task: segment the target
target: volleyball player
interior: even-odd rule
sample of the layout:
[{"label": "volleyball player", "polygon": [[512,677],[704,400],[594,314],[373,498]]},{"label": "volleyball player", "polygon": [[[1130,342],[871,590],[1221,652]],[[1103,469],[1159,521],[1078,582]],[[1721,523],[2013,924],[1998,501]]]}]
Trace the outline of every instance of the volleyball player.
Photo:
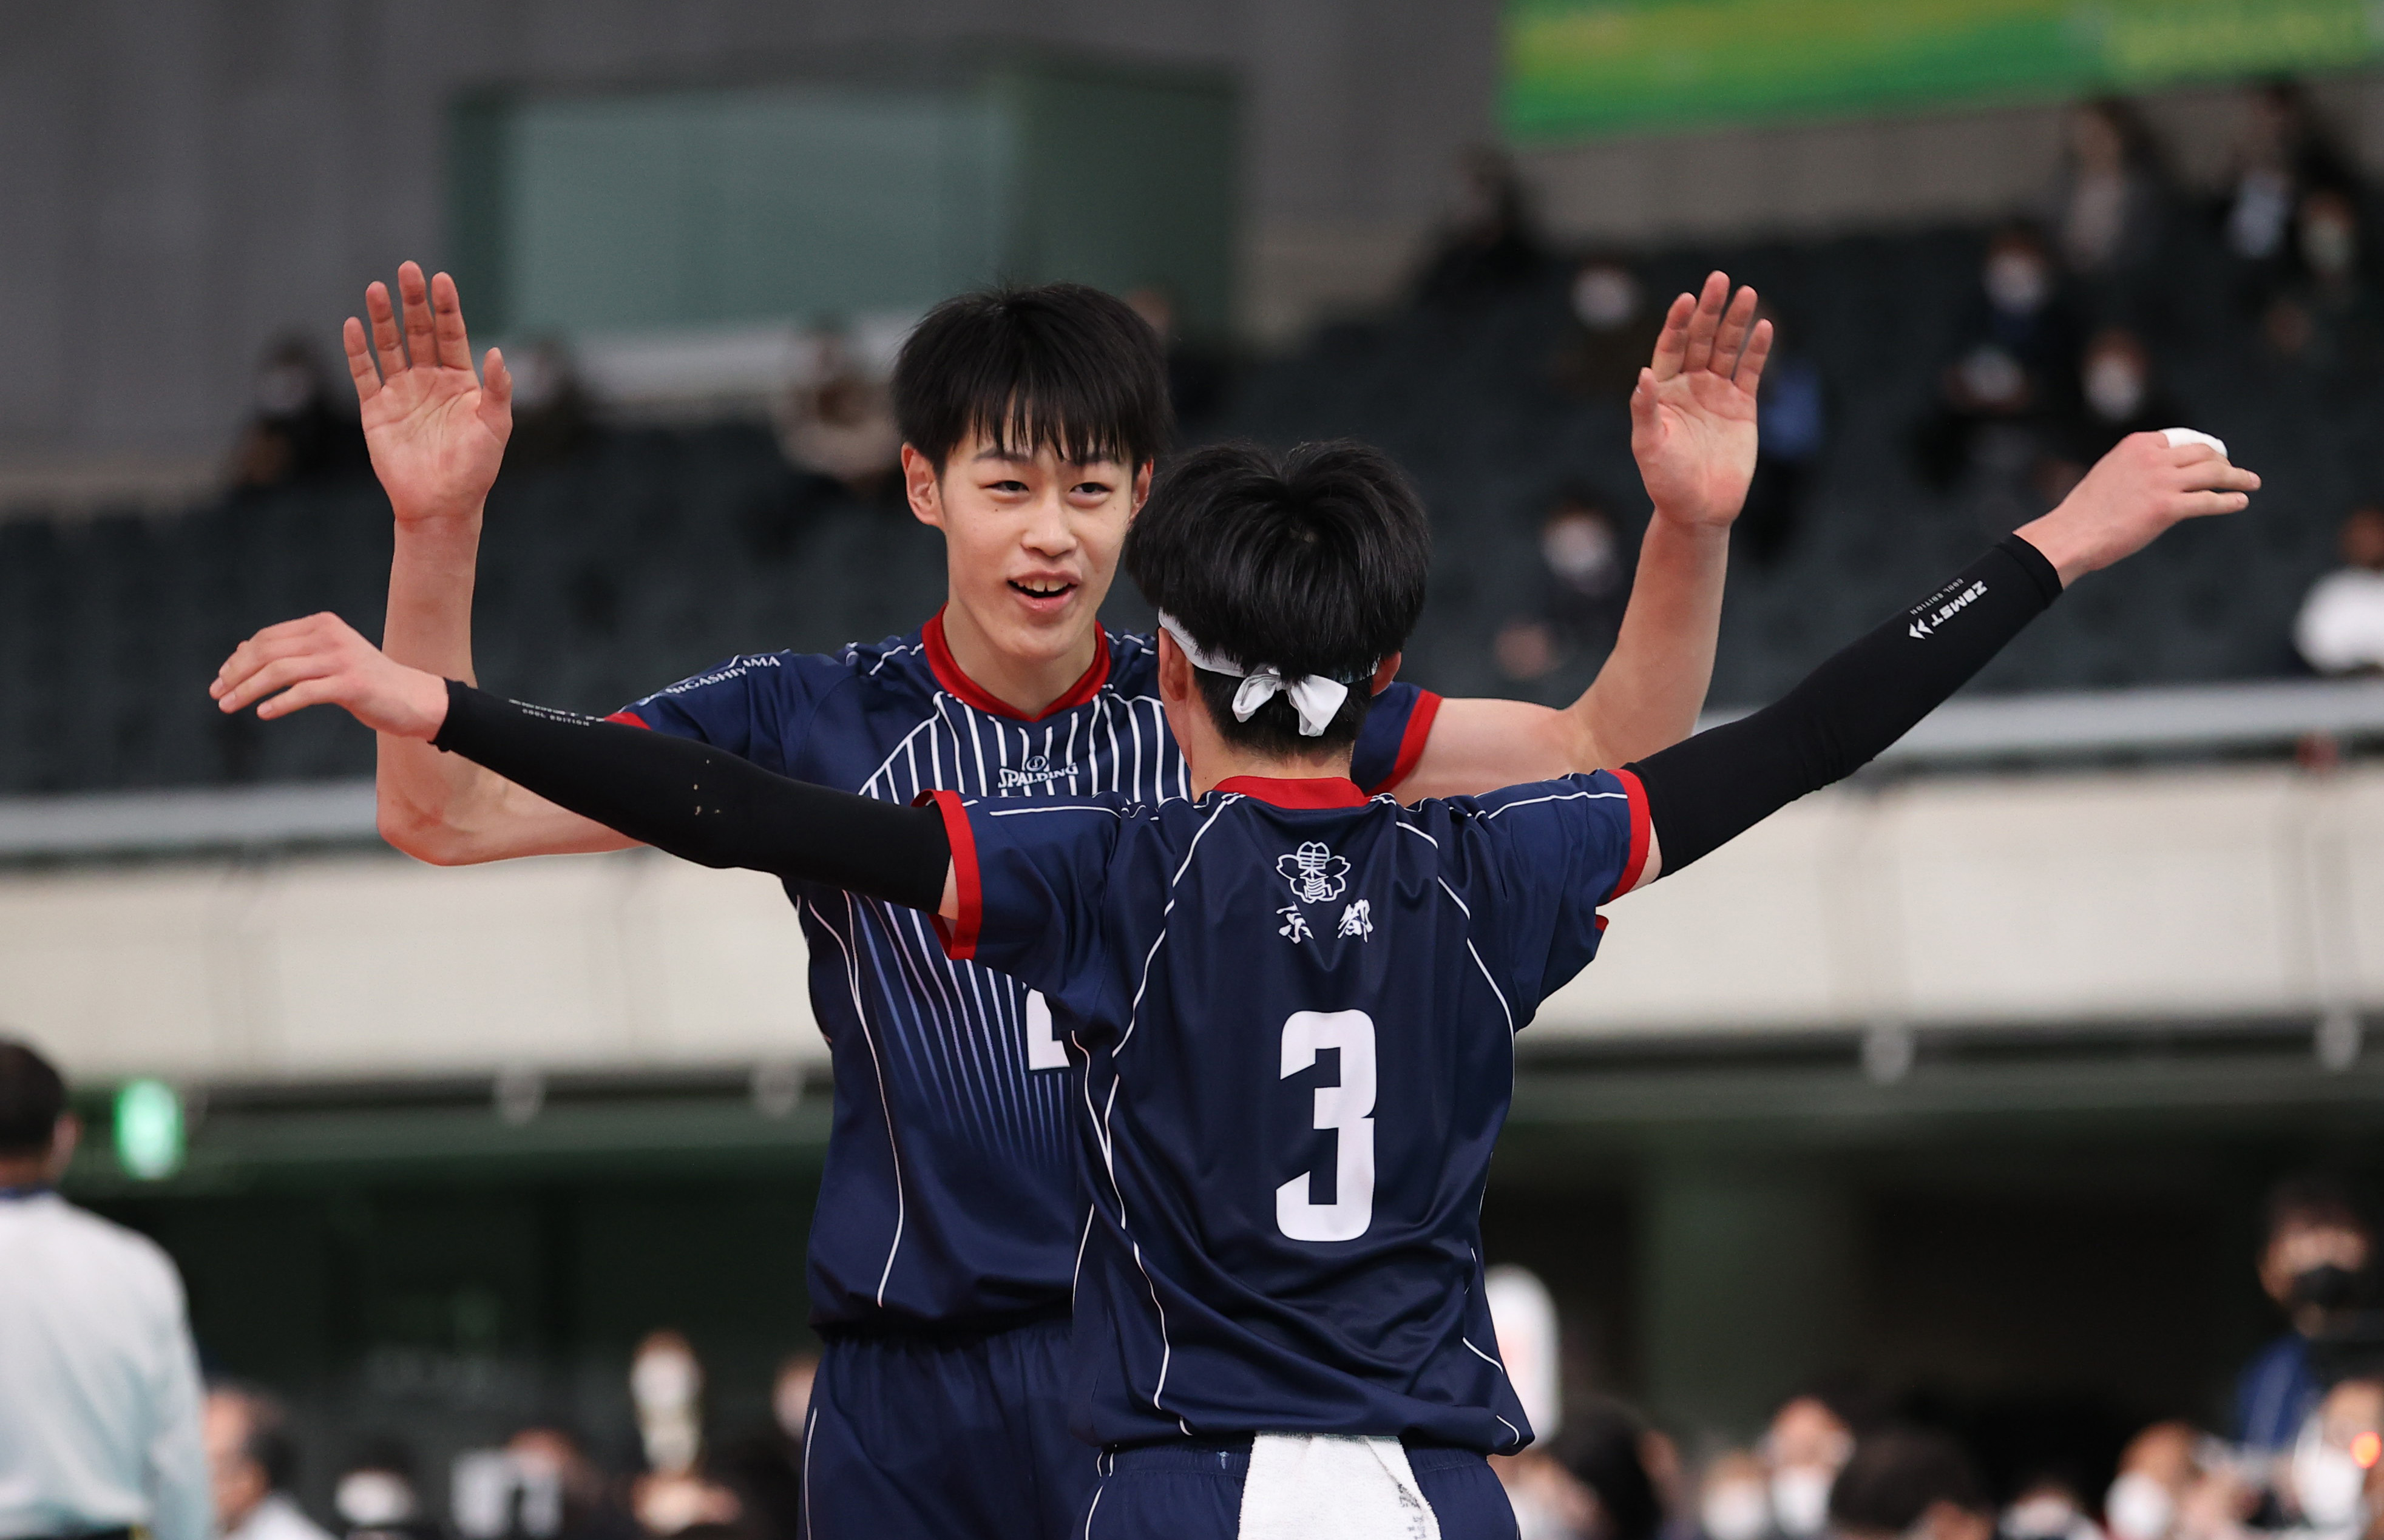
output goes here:
[{"label": "volleyball player", "polygon": [[[922,915],[826,886],[789,883],[810,948],[812,1005],[833,1055],[836,1112],[810,1244],[809,1298],[826,1347],[806,1440],[809,1514],[815,1535],[1059,1535],[1093,1482],[1092,1458],[1064,1428],[1065,1319],[1085,1220],[1063,1124],[1074,1097],[1062,1001],[942,951]],[[1057,285],[940,305],[905,343],[893,383],[910,505],[947,540],[948,603],[913,633],[824,655],[742,655],[627,707],[620,719],[726,750],[761,766],[900,805],[926,789],[1007,799],[1114,793],[1147,801],[1188,796],[1192,785],[1163,716],[1152,639],[1104,631],[1096,615],[1170,425],[1158,339],[1120,302],[1082,287]],[[1351,770],[1364,786],[1413,799],[1620,764],[1676,740],[1692,728],[1710,672],[1729,534],[1755,460],[1755,392],[1769,327],[1751,325],[1756,297],[1714,274],[1699,297],[1677,300],[1633,407],[1634,449],[1655,508],[1619,642],[1596,684],[1567,712],[1501,701],[1447,701],[1397,683],[1375,697]],[[453,283],[404,266],[397,311],[377,283],[345,341],[375,465],[398,519],[384,645],[398,661],[471,681],[470,608],[480,512],[509,429],[510,382],[496,354],[477,380]],[[482,770],[401,738],[381,739],[381,830],[400,849],[440,864],[625,846],[625,838]],[[806,583],[851,582],[856,575],[812,570]]]},{"label": "volleyball player", "polygon": [[1627,766],[1406,808],[1348,777],[1371,706],[1422,606],[1430,544],[1421,506],[1388,462],[1356,445],[1200,451],[1169,472],[1127,540],[1126,565],[1162,615],[1156,686],[1186,756],[1192,797],[1151,801],[1129,792],[1026,800],[930,789],[913,808],[811,786],[702,745],[506,702],[392,663],[336,621],[305,623],[230,661],[218,695],[228,709],[273,690],[268,714],[329,701],[379,730],[460,754],[627,835],[711,865],[746,865],[930,913],[950,956],[978,959],[1050,997],[1087,1062],[1073,1120],[1095,1215],[1081,1246],[1074,1319],[1074,1428],[1105,1451],[1082,1534],[1221,1539],[1239,1534],[1512,1535],[1515,1522],[1484,1456],[1528,1443],[1526,1416],[1496,1358],[1478,1255],[1478,1209],[1512,1087],[1512,1035],[1597,951],[1606,903],[1687,864],[1794,798],[1853,773],[1960,686],[2080,576],[2129,555],[2181,518],[2239,510],[2258,482],[2208,446],[2145,433],[2123,441],[2063,503],[1830,661],[1777,704]]}]

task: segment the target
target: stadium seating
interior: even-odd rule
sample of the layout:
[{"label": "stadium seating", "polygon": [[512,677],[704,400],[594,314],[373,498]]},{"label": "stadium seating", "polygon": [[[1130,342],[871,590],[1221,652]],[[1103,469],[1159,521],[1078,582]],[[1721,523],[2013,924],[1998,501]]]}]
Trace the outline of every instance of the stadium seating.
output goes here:
[{"label": "stadium seating", "polygon": [[[725,426],[687,431],[620,430],[563,465],[509,469],[492,497],[475,619],[482,679],[523,698],[602,711],[739,650],[827,647],[913,625],[941,599],[940,542],[892,502],[874,506],[788,467],[759,428]],[[178,516],[17,517],[0,523],[1,795],[303,779],[369,773],[371,742],[346,718],[322,713],[269,727],[219,717],[203,691],[217,659],[256,626],[326,608],[378,635],[390,541],[386,503],[367,482],[244,493]],[[1383,445],[1409,466],[1426,492],[1438,531],[1434,592],[1409,675],[1448,692],[1516,692],[1492,664],[1491,639],[1537,584],[1536,526],[1555,488],[1571,479],[1603,489],[1628,520],[1645,516],[1620,405],[1570,397],[1550,382],[1548,362],[1569,322],[1565,272],[1553,267],[1539,280],[1497,295],[1327,329],[1293,354],[1252,366],[1206,433],[1280,441],[1347,434]],[[1657,294],[1689,286],[1717,264],[1764,289],[1827,382],[1830,432],[1796,539],[1772,568],[1734,570],[1713,699],[1727,705],[1769,700],[1855,631],[1915,598],[1993,535],[1961,497],[1923,489],[1906,446],[1957,342],[1984,232],[1961,230],[1656,255],[1644,267]],[[2144,323],[2167,386],[2269,483],[2251,516],[2191,528],[2072,597],[1990,669],[1978,689],[2006,690],[2251,677],[2290,671],[2287,627],[2307,584],[2328,565],[2341,513],[2377,485],[2365,458],[2384,402],[2371,384],[2322,386],[2265,358],[2248,319],[2179,297],[2224,292],[2215,253],[2186,242]],[[1553,702],[1581,688],[1596,660],[1584,657],[1524,689]],[[1111,614],[1138,624],[1148,614],[1125,592]]]}]

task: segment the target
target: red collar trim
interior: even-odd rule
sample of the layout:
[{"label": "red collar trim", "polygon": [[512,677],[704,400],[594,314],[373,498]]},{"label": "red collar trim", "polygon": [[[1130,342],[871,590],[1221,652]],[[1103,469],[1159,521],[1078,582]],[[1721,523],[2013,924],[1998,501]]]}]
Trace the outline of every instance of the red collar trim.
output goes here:
[{"label": "red collar trim", "polygon": [[1371,799],[1347,777],[1281,778],[1237,775],[1219,782],[1214,790],[1241,794],[1276,806],[1287,808],[1343,808],[1362,806]]},{"label": "red collar trim", "polygon": [[1001,701],[969,677],[958,665],[949,647],[943,623],[942,607],[923,627],[924,644],[930,668],[940,687],[971,708],[1018,721],[1037,721],[1091,702],[1107,681],[1111,660],[1105,630],[1097,624],[1095,630],[1096,651],[1091,665],[1069,689],[1039,714],[1030,715]]}]

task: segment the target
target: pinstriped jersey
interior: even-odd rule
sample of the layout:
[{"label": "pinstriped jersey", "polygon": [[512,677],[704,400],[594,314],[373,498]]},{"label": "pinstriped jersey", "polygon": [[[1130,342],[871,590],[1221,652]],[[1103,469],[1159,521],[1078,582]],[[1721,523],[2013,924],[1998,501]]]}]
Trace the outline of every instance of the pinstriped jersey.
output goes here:
[{"label": "pinstriped jersey", "polygon": [[[1085,1218],[1067,1119],[1077,1082],[1063,1046],[1073,1023],[1047,996],[971,962],[948,958],[927,915],[813,884],[787,883],[808,939],[813,1012],[831,1049],[837,1106],[810,1245],[808,1281],[813,1320],[822,1324],[990,1325],[1066,1310]],[[615,718],[699,739],[789,776],[905,805],[937,789],[992,801],[1105,795],[1155,806],[1188,796],[1189,777],[1162,717],[1150,639],[1102,631],[1089,671],[1044,714],[1027,720],[971,681],[950,658],[938,615],[915,633],[825,654],[744,654],[637,702]],[[1438,700],[1409,686],[1393,685],[1370,712],[1357,771],[1372,784],[1395,785],[1420,756]]]},{"label": "pinstriped jersey", "polygon": [[1521,1447],[1531,1430],[1501,1363],[1483,1288],[1478,1217],[1494,1144],[1512,1094],[1512,1038],[1544,999],[1594,958],[1604,924],[1597,906],[1640,881],[1650,846],[1647,808],[1635,776],[1603,772],[1405,808],[1343,780],[1228,779],[1199,800],[1138,805],[1118,795],[1024,803],[937,793],[952,847],[958,907],[946,944],[1048,993],[1087,1062],[1074,1114],[1091,1206],[1075,1301],[1072,1427],[1100,1446],[1271,1432],[1394,1435],[1503,1453]]}]

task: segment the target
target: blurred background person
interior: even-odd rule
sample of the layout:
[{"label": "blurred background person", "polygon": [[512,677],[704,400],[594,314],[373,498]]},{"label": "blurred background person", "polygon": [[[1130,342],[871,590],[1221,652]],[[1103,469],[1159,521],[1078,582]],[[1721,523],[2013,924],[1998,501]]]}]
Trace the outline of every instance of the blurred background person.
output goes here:
[{"label": "blurred background person", "polygon": [[1586,1498],[1585,1507],[1574,1517],[1573,1531],[1582,1540],[1658,1540],[1667,1517],[1663,1496],[1649,1459],[1658,1437],[1632,1408],[1612,1397],[1595,1397],[1572,1409],[1551,1453]]},{"label": "blurred background person", "polygon": [[1829,1495],[1828,1516],[1831,1530],[1844,1540],[1992,1540],[1996,1529],[1994,1513],[1969,1457],[1950,1436],[1931,1431],[1889,1427],[1865,1437],[1842,1470]]},{"label": "blurred background person", "polygon": [[125,1538],[136,1525],[154,1540],[207,1540],[213,1529],[196,1358],[188,1329],[180,1275],[155,1244],[68,1203],[55,1191],[81,1135],[56,1069],[27,1045],[0,1038],[0,1534],[30,1540]]},{"label": "blurred background person", "polygon": [[2104,1532],[2086,1512],[2082,1494],[2069,1477],[2054,1472],[2038,1472],[2019,1481],[1998,1520],[1997,1529],[2005,1540],[2105,1540]]},{"label": "blurred background person", "polygon": [[646,1470],[631,1484],[630,1512],[648,1534],[664,1536],[725,1529],[744,1516],[735,1493],[703,1473],[702,1368],[686,1336],[674,1329],[653,1331],[639,1343],[632,1360],[628,1380]]},{"label": "blurred background person", "polygon": [[2197,1452],[2205,1436],[2187,1422],[2171,1421],[2156,1423],[2139,1432],[2122,1450],[2115,1477],[2104,1498],[2104,1522],[2113,1540],[2168,1540],[2179,1529],[2180,1514],[2191,1493],[2204,1475]]},{"label": "blurred background person", "polygon": [[517,1430],[503,1446],[519,1476],[519,1492],[501,1532],[525,1540],[637,1540],[642,1534],[614,1484],[589,1456],[579,1437],[559,1426],[538,1424]]},{"label": "blurred background person", "polygon": [[[1561,389],[1588,401],[1608,404],[1625,403],[1649,360],[1662,323],[1662,314],[1648,304],[1645,285],[1630,265],[1618,256],[1603,255],[1585,259],[1575,270],[1567,291],[1571,323],[1550,363],[1551,377]],[[1773,378],[1767,367],[1764,388],[1769,392]]]},{"label": "blurred background person", "polygon": [[2262,334],[2273,354],[2342,383],[2362,383],[2374,375],[2379,353],[2379,318],[2373,274],[2357,206],[2349,193],[2335,188],[2319,188],[2303,194],[2297,213],[2295,251],[2262,318]]},{"label": "blurred background person", "polygon": [[1774,1533],[1792,1540],[1820,1534],[1831,1518],[1832,1487],[1857,1448],[1857,1429],[1846,1397],[1808,1391],[1792,1396],[1774,1411],[1759,1448],[1767,1470]]},{"label": "blurred background person", "polygon": [[1760,314],[1775,323],[1775,340],[1760,388],[1758,456],[1743,510],[1734,527],[1737,539],[1758,567],[1773,566],[1792,546],[1802,518],[1811,478],[1827,442],[1828,415],[1824,383],[1819,370],[1767,302]]},{"label": "blurred background person", "polygon": [[865,371],[842,335],[832,330],[822,335],[814,378],[790,388],[781,396],[776,425],[781,450],[791,464],[842,484],[859,498],[873,499],[889,489],[900,465],[900,440],[887,383]]},{"label": "blurred background person", "polygon": [[2318,190],[2354,193],[2358,183],[2350,160],[2319,119],[2303,87],[2292,81],[2276,81],[2253,88],[2243,96],[2243,111],[2221,217],[2225,246],[2238,262],[2243,293],[2256,302],[2266,300],[2292,255],[2295,213],[2307,194]]},{"label": "blurred background person", "polygon": [[1427,307],[1468,307],[1518,288],[1541,272],[1546,259],[1530,202],[1511,158],[1502,148],[1484,144],[1471,146],[1459,159],[1455,211],[1424,263],[1416,285],[1417,303]]},{"label": "blurred background person", "polygon": [[1493,645],[1500,673],[1519,682],[1543,678],[1576,657],[1602,658],[1613,647],[1630,595],[1631,580],[1624,538],[1613,515],[1593,491],[1576,482],[1558,489],[1541,525],[1536,542],[1541,564],[1530,609],[1509,618]]},{"label": "blurred background person", "polygon": [[2067,419],[2077,404],[2080,326],[2042,237],[2030,227],[2016,224],[2004,227],[1991,239],[1981,265],[1980,287],[1956,355],[1941,375],[1939,407],[1921,426],[1918,436],[1918,469],[1924,480],[1943,491],[1977,477],[1989,497],[2007,500],[2044,453],[2047,426]]},{"label": "blurred background person", "polygon": [[720,1467],[723,1479],[736,1494],[744,1511],[746,1532],[756,1540],[801,1540],[804,1435],[812,1390],[820,1361],[816,1352],[791,1356],[781,1364],[773,1381],[770,1424],[724,1450]]},{"label": "blurred background person", "polygon": [[2142,273],[2161,246],[2168,192],[2167,180],[2150,130],[2131,104],[2106,96],[2077,104],[2067,112],[2064,165],[2052,201],[2052,227],[2062,263],[2098,301],[2098,311],[2122,299],[2126,281]]},{"label": "blurred background person", "polygon": [[2291,1328],[2260,1351],[2239,1376],[2234,1397],[2235,1441],[2248,1449],[2274,1453],[2291,1448],[2319,1400],[2322,1388],[2310,1360],[2310,1340],[2343,1320],[2365,1298],[2373,1252],[2373,1229],[2346,1189],[2330,1176],[2308,1174],[2281,1182],[2267,1199],[2258,1275],[2262,1287],[2286,1315]]},{"label": "blurred background person", "polygon": [[595,433],[593,406],[567,342],[558,336],[539,336],[506,357],[506,366],[513,378],[513,426],[506,448],[507,465],[531,466],[549,466],[567,460],[591,443]]},{"label": "blurred background person", "polygon": [[2338,1382],[2328,1390],[2294,1443],[2288,1483],[2290,1507],[2311,1539],[2356,1540],[2373,1534],[2384,1519],[2384,1504],[2376,1500],[2384,1490],[2384,1380],[2359,1374]]},{"label": "blurred background person", "polygon": [[2106,327],[2096,332],[2084,348],[2078,367],[2078,391],[2063,419],[2057,424],[2040,470],[2042,493],[2049,503],[2067,495],[2095,462],[2129,434],[2171,427],[2186,419],[2183,407],[2157,382],[2152,358],[2136,332],[2122,327]]},{"label": "blurred background person", "polygon": [[2384,671],[2384,506],[2370,504],[2353,510],[2345,519],[2339,538],[2342,566],[2316,583],[2302,603],[2294,626],[2294,647],[2310,668],[2322,675],[2346,675]]},{"label": "blurred background person", "polygon": [[241,434],[233,454],[230,479],[235,489],[264,490],[326,478],[364,475],[369,464],[361,426],[350,407],[345,383],[335,393],[317,349],[304,338],[288,337],[271,345],[260,361],[253,381],[253,414]]},{"label": "blurred background person", "polygon": [[216,1517],[223,1540],[332,1540],[328,1532],[307,1516],[289,1489],[296,1472],[297,1452],[290,1432],[288,1413],[279,1398],[258,1387],[234,1383],[218,1383],[209,1388],[205,1404],[204,1430],[215,1498]]}]

